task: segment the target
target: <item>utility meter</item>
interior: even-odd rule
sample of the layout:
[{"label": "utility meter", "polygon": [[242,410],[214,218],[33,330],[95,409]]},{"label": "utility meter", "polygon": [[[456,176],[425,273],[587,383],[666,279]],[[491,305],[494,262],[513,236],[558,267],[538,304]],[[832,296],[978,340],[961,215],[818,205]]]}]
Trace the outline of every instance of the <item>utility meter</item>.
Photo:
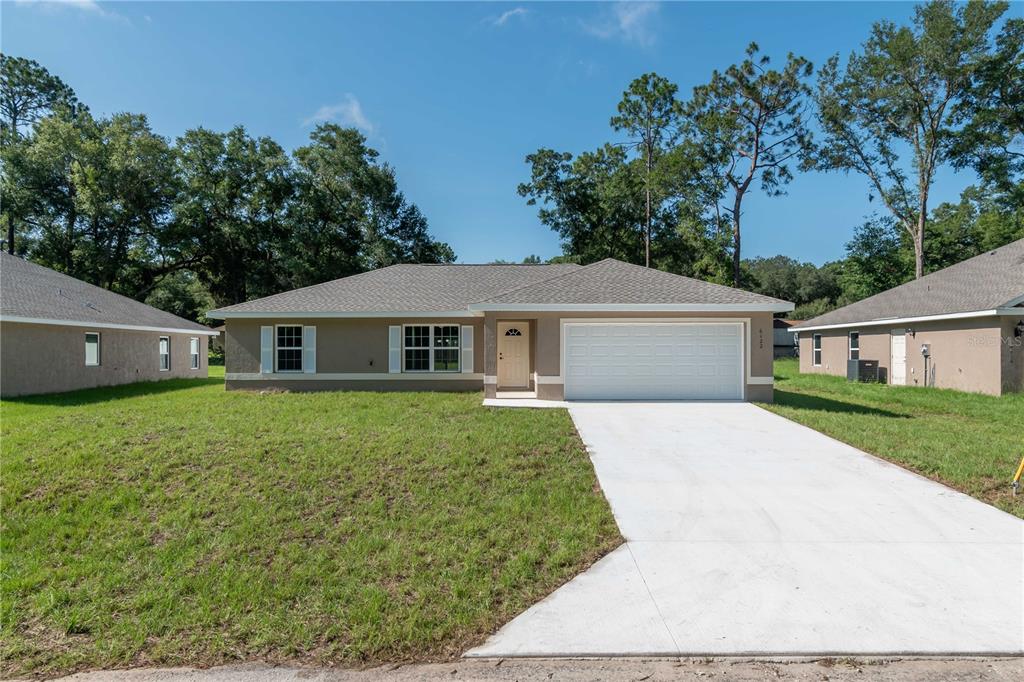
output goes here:
[{"label": "utility meter", "polygon": [[926,358],[930,356],[930,344],[921,344],[921,352],[922,356],[926,357]]}]

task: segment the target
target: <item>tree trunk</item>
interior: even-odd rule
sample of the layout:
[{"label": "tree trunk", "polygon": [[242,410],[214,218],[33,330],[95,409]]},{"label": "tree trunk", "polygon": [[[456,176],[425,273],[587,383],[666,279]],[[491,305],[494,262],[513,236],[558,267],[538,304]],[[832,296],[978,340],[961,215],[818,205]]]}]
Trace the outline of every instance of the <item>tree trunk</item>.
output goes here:
[{"label": "tree trunk", "polygon": [[[651,179],[653,163],[652,158],[653,152],[651,143],[649,141],[646,146],[646,196],[645,242],[645,267],[650,267],[651,218]],[[648,128],[648,139],[650,139],[650,131]]]},{"label": "tree trunk", "polygon": [[650,252],[651,230],[651,194],[649,186],[646,191],[646,218],[645,241],[645,267],[650,267]]},{"label": "tree trunk", "polygon": [[923,244],[927,219],[927,211],[928,193],[927,188],[923,188],[921,194],[921,202],[917,219],[916,229],[914,234],[915,266],[915,278],[919,279],[924,276],[924,248]]},{"label": "tree trunk", "polygon": [[8,218],[7,241],[7,250],[9,254],[15,254],[15,221],[12,215]]},{"label": "tree trunk", "polygon": [[740,213],[741,208],[742,194],[738,193],[734,201],[733,216],[733,287],[740,287],[741,238]]},{"label": "tree trunk", "polygon": [[920,214],[917,225],[913,235],[913,242],[915,257],[915,278],[920,279],[924,274],[924,254],[923,247],[925,220],[924,215]]}]

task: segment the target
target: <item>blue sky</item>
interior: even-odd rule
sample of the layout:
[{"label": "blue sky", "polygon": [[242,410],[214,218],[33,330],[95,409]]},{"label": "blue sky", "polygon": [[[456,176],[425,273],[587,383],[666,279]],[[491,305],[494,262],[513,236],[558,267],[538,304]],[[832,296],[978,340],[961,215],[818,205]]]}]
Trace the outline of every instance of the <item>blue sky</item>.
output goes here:
[{"label": "blue sky", "polygon": [[[678,83],[683,96],[719,69],[739,60],[752,39],[779,64],[790,50],[820,64],[833,53],[847,54],[865,40],[872,22],[883,17],[905,23],[914,11],[911,3],[367,3],[133,3],[78,0],[60,5],[4,1],[0,37],[4,53],[35,59],[66,81],[97,115],[123,111],[147,113],[155,131],[170,138],[199,125],[222,131],[241,123],[254,135],[270,135],[289,150],[303,144],[315,120],[332,120],[359,127],[397,172],[401,189],[425,212],[434,234],[452,245],[462,263],[559,254],[558,241],[515,190],[529,176],[524,156],[543,146],[576,153],[617,138],[607,125],[623,90],[635,76],[654,70]],[[777,198],[749,196],[744,211],[744,256],[783,254],[819,263],[839,257],[855,225],[873,210],[865,180],[856,176],[802,174]],[[937,181],[932,201],[954,200],[975,178],[945,170]]]}]

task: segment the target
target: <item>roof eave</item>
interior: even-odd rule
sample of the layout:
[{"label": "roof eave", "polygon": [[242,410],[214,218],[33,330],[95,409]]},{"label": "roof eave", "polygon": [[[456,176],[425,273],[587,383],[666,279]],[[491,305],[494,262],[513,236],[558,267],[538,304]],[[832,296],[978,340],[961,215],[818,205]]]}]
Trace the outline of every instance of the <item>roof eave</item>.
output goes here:
[{"label": "roof eave", "polygon": [[1024,315],[1024,309],[1009,307],[1000,307],[998,308],[923,316],[894,317],[821,325],[801,325],[789,328],[793,331],[810,331],[886,325],[895,325],[935,321],[1016,315]]},{"label": "roof eave", "polygon": [[215,336],[220,333],[210,328],[169,327],[146,325],[138,325],[104,322],[47,318],[36,318],[17,316],[4,315],[0,317],[0,321],[15,323],[79,327],[91,329],[110,329],[130,331],[140,331],[185,334],[193,334]]},{"label": "roof eave", "polygon": [[561,304],[481,303],[469,304],[469,310],[479,312],[657,312],[791,312],[795,307],[793,303],[779,301],[772,303],[689,304]]}]

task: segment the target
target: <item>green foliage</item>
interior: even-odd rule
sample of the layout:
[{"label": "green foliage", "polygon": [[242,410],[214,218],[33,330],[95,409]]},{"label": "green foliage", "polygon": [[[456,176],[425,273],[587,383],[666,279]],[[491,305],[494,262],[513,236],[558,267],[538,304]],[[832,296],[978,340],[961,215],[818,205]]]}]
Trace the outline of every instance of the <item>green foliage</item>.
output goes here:
[{"label": "green foliage", "polygon": [[838,280],[838,267],[834,264],[827,264],[820,269],[811,263],[801,263],[791,258],[780,255],[768,258],[759,257],[751,260],[744,261],[744,270],[753,290],[766,295],[790,301],[799,306],[806,306],[822,301],[835,301],[841,293]]},{"label": "green foliage", "polygon": [[925,274],[925,233],[931,189],[936,170],[951,158],[968,102],[975,94],[975,78],[990,51],[989,33],[1006,8],[1006,3],[977,0],[962,5],[946,0],[933,0],[916,8],[913,27],[898,26],[888,21],[876,22],[861,51],[850,55],[844,70],[836,54],[820,70],[816,95],[818,123],[823,133],[823,143],[817,148],[812,164],[820,170],[861,173],[870,183],[872,196],[877,196],[909,237],[915,253],[915,276]]},{"label": "green foliage", "polygon": [[954,140],[951,152],[956,167],[973,166],[986,183],[1002,191],[1017,192],[1017,203],[1024,202],[1024,194],[1020,182],[1024,169],[1024,71],[1024,18],[1016,17],[1007,20],[995,41],[995,50],[978,57],[972,86],[965,97],[957,104],[956,114],[966,123]]},{"label": "green foliage", "polygon": [[25,151],[25,135],[36,122],[56,111],[70,112],[80,108],[74,93],[65,83],[34,61],[0,53],[0,194],[4,198],[0,205],[0,221],[4,229],[6,248],[9,253],[26,253],[27,245],[20,245],[25,229],[23,225],[27,204],[31,202],[31,190],[19,184],[17,175],[12,175],[10,169],[18,164]]},{"label": "green foliage", "polygon": [[618,106],[618,114],[610,119],[610,124],[614,131],[625,131],[631,139],[626,146],[637,150],[643,168],[644,212],[644,265],[650,268],[653,213],[656,205],[661,203],[665,194],[666,169],[660,161],[670,149],[678,133],[681,105],[675,97],[679,87],[655,73],[648,73],[634,80],[625,92]]},{"label": "green foliage", "polygon": [[810,149],[810,134],[806,120],[807,101],[811,91],[804,81],[813,73],[813,65],[807,60],[790,53],[782,70],[771,69],[769,56],[759,55],[757,43],[750,43],[743,62],[729,67],[723,72],[713,71],[710,83],[694,88],[692,99],[684,105],[686,133],[702,160],[700,172],[711,185],[722,192],[732,229],[733,285],[741,284],[741,221],[743,200],[752,184],[757,182],[763,192],[771,196],[782,195],[784,185],[792,179],[790,163],[801,158]]},{"label": "green foliage", "polygon": [[188,665],[201,667],[257,659],[272,663],[357,666],[458,656],[622,541],[584,449],[565,410],[497,410],[481,407],[480,394],[339,392],[266,394],[224,391],[222,378],[139,384],[4,402],[0,452],[4,469],[0,547],[0,673],[5,679],[29,675],[52,677],[82,669]]},{"label": "green foliage", "polygon": [[360,132],[323,124],[312,132],[309,144],[290,155],[270,138],[253,138],[240,126],[222,134],[202,128],[190,129],[173,144],[152,132],[145,116],[125,113],[97,120],[78,104],[73,91],[34,62],[3,56],[0,107],[6,120],[2,142],[2,220],[8,231],[8,246],[51,268],[196,320],[208,309],[401,262],[451,262],[456,257],[449,246],[431,239],[424,215],[399,192],[393,169],[379,161]]}]

